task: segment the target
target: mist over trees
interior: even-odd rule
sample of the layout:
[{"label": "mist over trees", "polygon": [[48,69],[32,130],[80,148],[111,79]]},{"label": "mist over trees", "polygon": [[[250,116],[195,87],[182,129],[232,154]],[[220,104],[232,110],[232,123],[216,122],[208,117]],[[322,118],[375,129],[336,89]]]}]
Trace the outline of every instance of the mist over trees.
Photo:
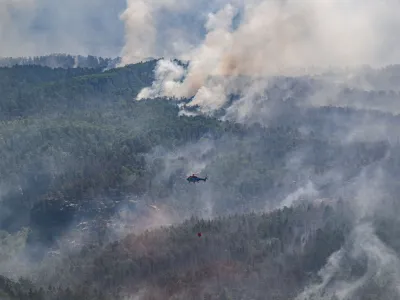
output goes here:
[{"label": "mist over trees", "polygon": [[120,58],[107,58],[92,56],[91,55],[85,56],[78,55],[55,54],[45,56],[23,57],[6,57],[0,58],[0,67],[10,67],[18,65],[34,65],[52,68],[66,68],[64,69],[80,67],[79,68],[103,69],[107,68],[114,67],[120,62]]},{"label": "mist over trees", "polygon": [[[190,99],[162,98],[135,100],[142,89],[153,85],[158,59],[116,68],[116,61],[103,58],[54,55],[35,58],[11,58],[0,61],[0,155],[0,298],[9,299],[264,299],[392,299],[397,296],[399,237],[398,231],[400,156],[398,102],[399,66],[358,70],[351,80],[339,84],[340,72],[315,76],[270,78],[262,94],[243,109],[243,104],[234,93],[225,106],[211,114],[200,114],[196,107],[184,108]],[[209,177],[206,183],[188,184],[185,177],[193,173]]]}]

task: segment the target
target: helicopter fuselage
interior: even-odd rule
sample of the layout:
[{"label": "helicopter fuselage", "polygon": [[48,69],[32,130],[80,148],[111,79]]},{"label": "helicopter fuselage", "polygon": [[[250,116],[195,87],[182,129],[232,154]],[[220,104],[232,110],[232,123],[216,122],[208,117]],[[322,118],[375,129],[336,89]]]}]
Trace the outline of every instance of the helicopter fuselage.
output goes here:
[{"label": "helicopter fuselage", "polygon": [[207,177],[203,178],[201,178],[193,175],[188,177],[187,176],[187,181],[190,182],[196,183],[200,181],[204,181],[204,183],[207,179]]}]

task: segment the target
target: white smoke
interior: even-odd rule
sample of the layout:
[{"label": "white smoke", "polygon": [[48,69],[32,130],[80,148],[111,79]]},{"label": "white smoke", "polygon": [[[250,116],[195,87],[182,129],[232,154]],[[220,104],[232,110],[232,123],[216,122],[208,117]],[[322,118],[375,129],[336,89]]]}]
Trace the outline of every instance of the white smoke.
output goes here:
[{"label": "white smoke", "polygon": [[185,71],[183,67],[175,64],[171,61],[167,60],[161,60],[158,65],[155,73],[156,78],[161,79],[153,83],[152,88],[145,88],[139,93],[137,97],[138,99],[147,98],[153,98],[160,94],[169,97],[174,97],[179,89],[179,85],[178,81],[182,79],[185,73]]},{"label": "white smoke", "polygon": [[203,18],[203,13],[219,7],[226,0],[215,0],[208,3],[203,3],[199,1],[175,0],[127,0],[127,7],[120,17],[125,25],[125,44],[122,50],[122,58],[121,65],[136,63],[153,57],[180,58],[185,57],[190,50],[197,45],[196,43],[201,35],[200,23]]},{"label": "white smoke", "polygon": [[[205,112],[221,107],[227,100],[227,95],[237,89],[237,77],[265,78],[276,75],[296,75],[333,67],[359,66],[364,64],[381,65],[393,62],[398,58],[394,46],[398,45],[398,40],[392,36],[400,26],[400,1],[337,1],[253,0],[245,1],[213,1],[215,7],[224,3],[223,7],[216,12],[210,11],[205,26],[207,33],[202,41],[184,49],[189,51],[167,53],[167,58],[172,56],[189,60],[190,64],[183,80],[175,76],[178,66],[168,62],[160,62],[156,75],[161,73],[153,87],[140,94],[139,99],[160,96],[194,98],[189,105],[200,105]],[[124,53],[124,63],[132,61],[131,56],[144,58],[158,55],[154,41],[158,29],[153,19],[162,9],[178,9],[182,12],[190,9],[186,6],[179,6],[184,2],[176,1],[147,1],[143,7],[145,19],[138,18],[135,13],[128,13],[141,1],[130,1],[130,5],[123,18],[127,28],[127,42]],[[248,91],[253,84],[247,83],[244,88]]]},{"label": "white smoke", "polygon": [[[400,297],[400,291],[398,284],[400,277],[400,261],[395,251],[383,242],[376,233],[374,222],[376,214],[381,211],[385,196],[385,184],[388,180],[387,175],[379,164],[368,167],[354,180],[343,186],[342,190],[337,192],[345,196],[353,207],[355,225],[345,245],[338,251],[332,254],[324,267],[319,271],[320,282],[308,286],[297,296],[296,300],[323,299],[336,299],[341,300],[356,299],[365,293],[365,289],[372,284],[376,288],[384,290],[386,294],[390,294],[393,300]],[[351,268],[349,264],[354,262],[362,264],[365,270],[360,276],[350,276]],[[383,294],[382,299],[388,299]]]},{"label": "white smoke", "polygon": [[[380,287],[390,291],[397,296],[395,298],[400,297],[400,291],[397,285],[400,278],[400,262],[395,252],[384,244],[376,235],[372,225],[368,223],[362,223],[355,228],[351,236],[351,241],[343,248],[333,254],[329,259],[325,267],[319,273],[321,279],[321,283],[317,283],[308,287],[300,294],[296,298],[296,300],[321,299],[336,299],[341,300],[356,299],[357,293],[367,285],[373,283]],[[344,272],[347,259],[356,260],[362,260],[367,262],[365,273],[360,277],[353,280],[337,278],[346,278]]]},{"label": "white smoke", "polygon": [[287,206],[288,207],[292,206],[294,204],[299,201],[306,199],[312,198],[318,196],[318,192],[315,188],[315,187],[313,183],[314,182],[308,181],[306,185],[297,189],[297,190],[290,194],[285,197],[285,198],[280,204],[281,207]]},{"label": "white smoke", "polygon": [[[121,19],[125,22],[126,31],[129,32],[131,28],[138,32],[134,35],[127,35],[127,43],[124,49],[124,54],[122,60],[123,64],[129,61],[136,61],[147,56],[152,56],[155,45],[156,37],[156,30],[153,24],[154,22],[152,4],[154,5],[154,2],[144,0],[140,1],[130,0],[132,1],[128,1],[128,9],[121,15]],[[125,51],[129,48],[129,52]]]}]

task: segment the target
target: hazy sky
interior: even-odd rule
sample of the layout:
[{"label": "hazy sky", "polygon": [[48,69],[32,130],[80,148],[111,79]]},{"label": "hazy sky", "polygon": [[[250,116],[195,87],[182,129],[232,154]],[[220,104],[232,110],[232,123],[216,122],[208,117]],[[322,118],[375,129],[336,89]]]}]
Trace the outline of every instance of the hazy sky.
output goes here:
[{"label": "hazy sky", "polygon": [[[129,63],[153,56],[192,58],[199,55],[204,56],[206,50],[215,56],[217,51],[229,52],[230,58],[223,61],[227,68],[243,68],[237,60],[240,56],[254,50],[255,68],[259,65],[260,57],[274,56],[273,62],[270,58],[269,68],[279,68],[288,61],[294,66],[308,65],[314,61],[332,64],[357,61],[384,60],[388,61],[398,57],[396,48],[400,45],[397,33],[400,28],[400,2],[396,0],[243,0],[212,0],[206,1],[180,0],[0,0],[0,56],[40,55],[54,53],[88,54],[106,56],[123,56],[125,62]],[[275,60],[277,52],[281,59]],[[247,60],[246,65],[253,67]]]},{"label": "hazy sky", "polygon": [[0,0],[0,56],[21,56],[40,55],[54,53],[89,54],[107,56],[117,56],[124,44],[124,25],[119,16],[126,7],[126,0],[69,0],[65,1],[51,0]]},{"label": "hazy sky", "polygon": [[[22,56],[43,55],[53,53],[65,53],[87,55],[111,56],[115,57],[121,54],[127,39],[128,43],[133,40],[129,37],[143,34],[147,44],[152,38],[145,27],[136,26],[129,28],[129,20],[132,15],[146,19],[145,12],[135,9],[126,9],[139,3],[143,0],[70,0],[66,1],[52,0],[0,0],[0,56]],[[157,32],[157,46],[159,50],[165,48],[164,52],[171,52],[174,47],[182,47],[191,43],[198,42],[205,33],[204,23],[207,18],[208,4],[188,1],[189,6],[176,3],[178,9],[170,9],[164,4],[169,1],[145,0],[145,4],[155,8],[152,13],[157,13],[155,24]],[[129,51],[135,52],[137,48],[143,49],[146,45],[130,44]],[[125,16],[129,15],[128,20],[120,17],[126,11]],[[171,37],[180,37],[171,42]],[[151,51],[143,56],[152,56]],[[200,5],[203,9],[199,13]]]}]

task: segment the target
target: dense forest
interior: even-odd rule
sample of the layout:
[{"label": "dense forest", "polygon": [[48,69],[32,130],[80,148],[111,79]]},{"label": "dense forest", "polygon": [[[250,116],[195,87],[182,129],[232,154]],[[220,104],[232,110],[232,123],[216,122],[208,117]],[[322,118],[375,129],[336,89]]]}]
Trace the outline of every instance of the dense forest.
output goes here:
[{"label": "dense forest", "polygon": [[91,56],[92,55],[84,56],[78,55],[74,56],[65,54],[54,54],[45,56],[23,57],[6,57],[0,58],[0,67],[11,67],[19,65],[22,66],[30,65],[34,65],[52,68],[81,68],[102,69],[111,68],[116,66],[120,62],[120,58],[107,58]]},{"label": "dense forest", "polygon": [[[340,102],[315,105],[310,99],[329,87],[329,74],[318,77],[283,77],[271,80],[263,96],[269,99],[255,108],[244,121],[220,117],[227,106],[213,115],[181,113],[187,99],[158,98],[135,101],[139,92],[153,83],[157,59],[116,68],[116,61],[102,58],[54,55],[46,57],[5,59],[1,61],[0,80],[0,295],[2,299],[268,299],[378,299],[392,299],[397,295],[399,235],[397,224],[400,163],[399,117],[393,107],[399,97],[397,87],[400,70],[398,66],[364,70],[346,84],[335,86]],[[185,178],[192,173],[209,176],[207,182],[190,185]],[[361,88],[360,81],[368,81],[371,88],[367,91]],[[236,97],[232,95],[229,105],[234,105]]]}]

